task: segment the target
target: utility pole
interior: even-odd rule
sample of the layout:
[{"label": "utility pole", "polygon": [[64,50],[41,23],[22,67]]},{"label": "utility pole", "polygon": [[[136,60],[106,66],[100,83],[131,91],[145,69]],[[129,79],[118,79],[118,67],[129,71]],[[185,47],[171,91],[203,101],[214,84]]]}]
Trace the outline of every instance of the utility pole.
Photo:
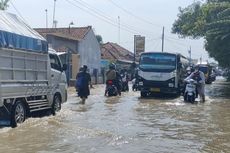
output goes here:
[{"label": "utility pole", "polygon": [[201,54],[200,60],[200,64],[202,64],[202,56]]},{"label": "utility pole", "polygon": [[56,12],[55,13],[56,9],[56,0],[54,0],[54,4],[53,17],[53,26],[51,27],[56,28],[55,14]]},{"label": "utility pole", "polygon": [[191,67],[192,63],[191,50],[191,45],[190,48],[188,52],[189,54],[189,64]]},{"label": "utility pole", "polygon": [[46,28],[48,28],[48,11],[49,10],[45,9],[46,15]]},{"label": "utility pole", "polygon": [[162,37],[162,52],[164,52],[164,28],[163,26]]},{"label": "utility pole", "polygon": [[120,16],[118,16],[118,43],[120,46]]},{"label": "utility pole", "polygon": [[136,36],[138,35],[134,35],[134,64],[136,61]]}]

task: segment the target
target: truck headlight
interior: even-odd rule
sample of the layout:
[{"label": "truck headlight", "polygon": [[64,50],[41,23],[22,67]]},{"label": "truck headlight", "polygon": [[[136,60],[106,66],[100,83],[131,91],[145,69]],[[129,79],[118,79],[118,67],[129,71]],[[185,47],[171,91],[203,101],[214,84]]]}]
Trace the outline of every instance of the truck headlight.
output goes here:
[{"label": "truck headlight", "polygon": [[142,86],[143,86],[143,82],[139,82],[139,85]]},{"label": "truck headlight", "polygon": [[168,86],[170,87],[174,87],[174,84],[173,83],[169,83]]}]

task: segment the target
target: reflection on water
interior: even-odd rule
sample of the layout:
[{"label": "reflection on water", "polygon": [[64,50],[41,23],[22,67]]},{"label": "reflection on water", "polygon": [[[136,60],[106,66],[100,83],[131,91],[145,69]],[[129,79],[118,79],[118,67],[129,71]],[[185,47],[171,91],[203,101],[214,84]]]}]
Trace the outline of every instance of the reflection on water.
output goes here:
[{"label": "reflection on water", "polygon": [[30,118],[23,124],[16,129],[6,128],[0,129],[0,152],[12,152],[19,153],[23,152],[28,153],[32,152],[47,153],[53,152],[68,153],[72,152],[87,153],[119,153],[141,153],[164,152],[229,152],[230,148],[230,115],[229,84],[219,80],[208,86],[206,91],[208,96],[206,103],[200,103],[194,104],[184,103],[182,97],[174,98],[158,98],[160,97],[141,99],[138,92],[123,93],[121,97],[103,97],[104,86],[99,86],[91,91],[92,95],[87,100],[85,105],[79,104],[80,98],[76,97],[74,91],[70,93],[69,101],[63,105],[62,111],[56,116],[50,116],[39,118]]}]

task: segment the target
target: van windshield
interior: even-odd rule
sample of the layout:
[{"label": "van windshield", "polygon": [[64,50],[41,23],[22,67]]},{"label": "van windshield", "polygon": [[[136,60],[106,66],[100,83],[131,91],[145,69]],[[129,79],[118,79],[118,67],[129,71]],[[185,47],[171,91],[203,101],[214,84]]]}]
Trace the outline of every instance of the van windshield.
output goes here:
[{"label": "van windshield", "polygon": [[161,53],[148,53],[150,54],[145,54],[141,55],[140,60],[140,68],[146,70],[172,70],[176,69],[176,55],[167,54]]}]

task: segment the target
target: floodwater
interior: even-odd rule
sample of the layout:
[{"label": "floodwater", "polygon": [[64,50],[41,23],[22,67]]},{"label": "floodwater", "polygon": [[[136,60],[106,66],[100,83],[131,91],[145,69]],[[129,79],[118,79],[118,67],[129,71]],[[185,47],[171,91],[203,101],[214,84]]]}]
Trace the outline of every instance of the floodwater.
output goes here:
[{"label": "floodwater", "polygon": [[9,128],[0,128],[0,153],[55,153],[105,153],[152,153],[157,152],[172,153],[189,152],[193,153],[202,152],[230,152],[230,85],[222,80],[224,79],[220,79],[211,85],[207,85],[207,103],[202,103],[192,104],[184,103],[182,97],[176,98],[152,98],[144,99],[140,98],[139,92],[132,92],[124,93],[119,97],[113,97],[109,98],[103,96],[104,90],[104,85],[96,86],[91,91],[91,95],[87,100],[85,105],[79,104],[80,99],[76,97],[73,89],[70,89],[68,102],[62,105],[62,111],[55,116],[50,116],[39,118],[29,118],[21,125],[15,129]]}]

